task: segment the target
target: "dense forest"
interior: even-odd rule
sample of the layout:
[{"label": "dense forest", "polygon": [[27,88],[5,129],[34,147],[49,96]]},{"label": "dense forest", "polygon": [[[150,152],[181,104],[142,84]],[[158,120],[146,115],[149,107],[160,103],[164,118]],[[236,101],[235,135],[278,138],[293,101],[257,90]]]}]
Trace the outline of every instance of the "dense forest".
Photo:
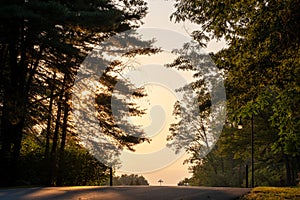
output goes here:
[{"label": "dense forest", "polygon": [[[176,9],[171,18],[177,22],[188,20],[201,26],[201,30],[193,31],[192,36],[200,45],[204,46],[212,39],[224,39],[228,45],[215,54],[210,54],[216,65],[221,71],[224,77],[227,100],[227,119],[219,140],[212,150],[205,158],[199,157],[200,152],[204,149],[205,143],[193,143],[185,148],[190,155],[190,159],[185,162],[191,163],[192,178],[179,181],[178,185],[239,186],[246,186],[267,185],[280,186],[297,184],[297,175],[300,170],[300,115],[299,111],[300,105],[300,33],[300,1],[283,0],[279,1],[272,1],[266,0],[262,1],[250,0],[245,1],[215,0],[204,1],[198,0],[177,0],[175,5]],[[203,80],[203,75],[195,73],[196,80],[190,84],[206,98],[199,98],[199,108],[202,119],[209,121],[211,104],[207,103],[207,97],[209,93],[209,89]],[[184,48],[176,51],[179,55],[176,61],[168,66],[186,70],[195,70],[195,66],[189,60],[193,51],[193,44],[187,44]],[[181,133],[177,126],[185,121],[180,120],[177,124],[172,124],[170,128],[171,134],[168,139],[175,145],[179,142]],[[196,132],[197,137],[205,140],[210,131],[208,126],[202,125]],[[179,112],[173,113],[182,117],[186,116]],[[243,125],[243,129],[239,130],[237,125]],[[248,171],[248,177],[246,180],[246,171]],[[255,182],[250,185],[250,180]],[[176,104],[174,110],[178,110]],[[206,62],[203,56],[203,62]]]}]

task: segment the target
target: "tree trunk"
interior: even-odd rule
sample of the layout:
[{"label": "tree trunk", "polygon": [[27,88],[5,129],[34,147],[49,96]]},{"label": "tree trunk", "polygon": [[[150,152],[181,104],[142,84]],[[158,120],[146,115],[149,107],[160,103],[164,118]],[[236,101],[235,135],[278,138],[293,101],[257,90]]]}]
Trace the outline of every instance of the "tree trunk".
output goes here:
[{"label": "tree trunk", "polygon": [[69,109],[68,101],[69,99],[69,95],[67,91],[66,93],[64,103],[64,112],[63,117],[62,132],[60,149],[59,162],[58,176],[57,180],[57,184],[58,186],[62,186],[63,184],[63,177],[64,163],[65,155],[64,157],[65,149],[66,140],[68,123]]},{"label": "tree trunk", "polygon": [[50,142],[51,128],[52,118],[53,102],[54,89],[53,86],[56,79],[56,73],[54,72],[52,80],[50,84],[50,90],[51,88],[49,103],[48,114],[47,123],[46,134],[46,138],[45,153],[45,159],[47,160],[49,157]]},{"label": "tree trunk", "polygon": [[286,173],[286,186],[290,186],[291,184],[291,170],[290,163],[289,159],[287,155],[284,155],[285,159]]},{"label": "tree trunk", "polygon": [[[24,86],[26,77],[26,67],[25,59],[26,54],[25,53],[26,47],[23,26],[23,22],[17,21],[11,26],[11,34],[8,47],[7,72],[7,81],[4,86],[3,95],[3,102],[1,136],[1,148],[0,152],[1,174],[1,185],[14,185],[17,178],[17,164],[21,147],[22,133],[25,120],[26,106],[28,96],[25,92]],[[19,60],[19,54],[21,57]]]},{"label": "tree trunk", "polygon": [[57,149],[59,137],[59,133],[61,118],[62,107],[62,103],[63,99],[67,75],[65,73],[63,81],[60,95],[58,100],[57,107],[57,114],[55,124],[55,128],[53,136],[52,146],[50,156],[50,167],[49,179],[48,185],[52,185],[50,186],[56,185],[57,171]]},{"label": "tree trunk", "polygon": [[49,169],[50,164],[51,166],[51,162],[49,157],[50,151],[50,147],[51,129],[52,122],[53,114],[52,116],[53,109],[53,105],[54,97],[53,99],[54,91],[54,83],[56,79],[56,72],[54,72],[52,79],[49,85],[50,89],[51,89],[49,102],[47,122],[46,132],[45,139],[46,139],[45,144],[45,150],[44,154],[45,158],[44,163],[44,179],[43,181],[45,185],[51,185],[51,172]]}]

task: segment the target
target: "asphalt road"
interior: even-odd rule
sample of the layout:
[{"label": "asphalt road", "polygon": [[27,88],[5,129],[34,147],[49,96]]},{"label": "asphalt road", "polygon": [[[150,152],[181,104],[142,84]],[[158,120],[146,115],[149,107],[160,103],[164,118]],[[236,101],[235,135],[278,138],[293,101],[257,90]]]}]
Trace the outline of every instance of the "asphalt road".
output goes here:
[{"label": "asphalt road", "polygon": [[51,187],[29,188],[5,189],[0,189],[0,200],[230,200],[235,199],[250,191],[250,189],[244,188],[208,187],[184,187],[152,186],[145,186],[129,187],[123,186],[125,187]]}]

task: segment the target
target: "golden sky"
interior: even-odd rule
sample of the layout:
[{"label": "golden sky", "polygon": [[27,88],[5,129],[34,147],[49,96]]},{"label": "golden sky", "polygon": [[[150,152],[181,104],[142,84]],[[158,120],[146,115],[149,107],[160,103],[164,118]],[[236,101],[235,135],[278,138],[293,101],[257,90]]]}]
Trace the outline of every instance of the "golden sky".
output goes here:
[{"label": "golden sky", "polygon": [[[149,181],[150,185],[159,185],[158,180],[160,179],[164,180],[163,185],[177,185],[178,182],[186,177],[190,177],[191,175],[188,171],[188,165],[183,165],[183,161],[188,157],[184,154],[176,155],[172,156],[165,152],[166,138],[169,133],[168,131],[170,123],[174,122],[174,118],[172,115],[173,106],[178,97],[175,92],[163,83],[159,84],[156,82],[149,82],[145,81],[145,86],[148,96],[139,103],[148,108],[147,114],[140,118],[131,118],[132,123],[142,125],[147,135],[152,139],[151,143],[144,143],[135,147],[136,152],[126,152],[122,154],[121,159],[126,165],[125,170],[121,168],[124,171],[117,170],[117,175],[124,173],[132,174],[133,173],[142,175]],[[168,29],[178,33],[188,38],[190,33],[197,28],[197,26],[189,23],[180,23],[175,24],[168,19],[174,9],[172,0],[149,0],[149,12],[144,21],[145,23],[141,28],[155,28]],[[175,56],[166,50],[162,53],[150,56],[140,56],[138,64],[141,66],[159,67],[163,67],[164,64],[171,63]],[[219,42],[210,42],[205,52],[215,52],[221,49],[225,44],[223,41]],[[178,48],[178,41],[183,39],[174,37],[173,39],[174,43],[168,43],[167,46]],[[186,73],[179,73],[186,80],[190,79],[190,74]],[[165,76],[165,80],[174,79],[173,75]],[[144,159],[138,159],[139,157],[145,155]],[[162,164],[161,165],[157,165],[156,161]],[[149,72],[148,76],[154,75]],[[155,155],[152,157],[148,155]]]}]

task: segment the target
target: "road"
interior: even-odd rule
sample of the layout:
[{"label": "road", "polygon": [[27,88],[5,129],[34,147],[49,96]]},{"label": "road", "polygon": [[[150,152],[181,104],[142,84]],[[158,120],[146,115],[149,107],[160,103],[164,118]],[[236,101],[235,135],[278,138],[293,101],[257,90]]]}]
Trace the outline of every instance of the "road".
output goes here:
[{"label": "road", "polygon": [[144,186],[130,187],[125,186],[123,187],[50,187],[28,188],[6,189],[0,189],[0,200],[207,200],[228,200],[235,199],[250,191],[250,189],[244,188],[209,187],[184,187],[168,186]]}]

